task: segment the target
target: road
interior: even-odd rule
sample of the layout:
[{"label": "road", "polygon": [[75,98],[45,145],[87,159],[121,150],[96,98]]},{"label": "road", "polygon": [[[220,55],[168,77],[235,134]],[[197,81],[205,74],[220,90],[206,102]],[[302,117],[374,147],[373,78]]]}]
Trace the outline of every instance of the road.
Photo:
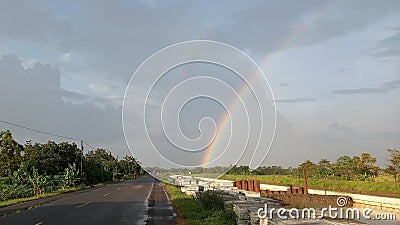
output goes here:
[{"label": "road", "polygon": [[109,185],[89,191],[59,199],[50,203],[19,213],[0,218],[0,224],[6,225],[46,225],[50,224],[59,225],[110,225],[129,224],[133,225],[140,224],[149,224],[172,225],[172,207],[158,181],[149,176],[144,176],[137,179]]}]

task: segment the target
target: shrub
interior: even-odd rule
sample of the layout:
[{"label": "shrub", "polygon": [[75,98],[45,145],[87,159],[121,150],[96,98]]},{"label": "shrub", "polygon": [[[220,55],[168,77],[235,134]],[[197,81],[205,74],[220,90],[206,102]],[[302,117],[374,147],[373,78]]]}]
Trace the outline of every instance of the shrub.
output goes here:
[{"label": "shrub", "polygon": [[208,191],[200,192],[198,193],[195,198],[195,201],[204,208],[208,210],[220,211],[224,211],[225,207],[223,198],[218,192],[210,190],[206,190]]},{"label": "shrub", "polygon": [[217,211],[213,213],[213,216],[207,218],[204,222],[204,224],[208,224],[212,225],[216,224],[221,225],[233,225],[237,224],[237,216],[233,210],[232,209],[228,209],[224,211]]},{"label": "shrub", "polygon": [[32,188],[28,185],[21,185],[13,184],[11,185],[0,185],[0,201],[4,201],[12,199],[19,198],[32,197],[33,195]]}]

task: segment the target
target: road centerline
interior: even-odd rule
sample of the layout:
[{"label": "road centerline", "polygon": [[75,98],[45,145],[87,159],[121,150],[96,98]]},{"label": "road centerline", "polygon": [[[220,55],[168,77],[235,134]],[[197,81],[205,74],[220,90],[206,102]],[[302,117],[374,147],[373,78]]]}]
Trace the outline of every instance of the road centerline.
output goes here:
[{"label": "road centerline", "polygon": [[91,202],[87,202],[85,203],[80,205],[75,208],[78,208],[83,207],[84,206],[90,203]]}]

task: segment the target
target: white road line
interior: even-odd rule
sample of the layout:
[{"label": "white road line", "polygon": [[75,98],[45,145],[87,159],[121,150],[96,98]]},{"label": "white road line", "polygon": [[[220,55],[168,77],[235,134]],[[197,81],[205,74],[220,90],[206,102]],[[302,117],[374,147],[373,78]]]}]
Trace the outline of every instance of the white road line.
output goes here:
[{"label": "white road line", "polygon": [[87,202],[83,204],[76,207],[77,208],[83,207],[84,206],[90,203],[91,202]]},{"label": "white road line", "polygon": [[111,194],[109,193],[105,194],[102,196],[105,197]]},{"label": "white road line", "polygon": [[43,222],[39,222],[34,225],[39,225],[43,224]]},{"label": "white road line", "polygon": [[150,190],[147,196],[145,202],[147,207],[148,204],[148,201],[152,192],[154,184],[154,179],[153,179]]}]

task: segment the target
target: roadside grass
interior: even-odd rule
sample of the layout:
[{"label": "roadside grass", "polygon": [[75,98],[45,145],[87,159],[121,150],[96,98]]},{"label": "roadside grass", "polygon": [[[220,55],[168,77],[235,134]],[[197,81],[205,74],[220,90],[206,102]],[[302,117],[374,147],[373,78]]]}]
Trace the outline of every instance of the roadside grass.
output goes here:
[{"label": "roadside grass", "polygon": [[92,185],[83,185],[74,187],[62,188],[56,190],[52,192],[44,193],[42,194],[29,197],[21,198],[10,199],[5,201],[0,201],[0,208],[5,207],[11,205],[17,204],[29,201],[53,196],[66,193],[71,192],[77,191],[92,187],[98,187],[118,182],[125,180],[132,179],[128,177],[127,179],[121,179],[123,180],[105,182],[99,183]]},{"label": "roadside grass", "polygon": [[227,209],[224,211],[207,210],[197,203],[193,197],[189,196],[184,193],[178,188],[173,185],[169,184],[163,182],[162,184],[167,192],[177,215],[183,220],[183,224],[190,225],[231,225],[236,224],[236,216],[232,209]]},{"label": "roadside grass", "polygon": [[[310,178],[307,180],[309,188],[316,189],[335,191],[340,191],[354,193],[400,198],[400,182],[394,182],[394,178],[387,176],[381,176],[376,178],[372,178],[368,180],[363,181],[357,180],[350,180],[348,181],[344,180],[322,179],[314,179]],[[232,180],[240,180],[244,179],[251,180],[260,180],[261,183],[267,184],[288,186],[288,185],[292,184],[296,186],[303,186],[303,179],[290,176],[282,175],[237,175],[227,174],[223,176],[222,175],[221,179]]]},{"label": "roadside grass", "polygon": [[4,207],[7,206],[21,203],[29,201],[57,195],[65,193],[72,192],[84,189],[84,188],[88,188],[85,186],[81,186],[79,187],[74,187],[62,189],[59,189],[53,192],[43,194],[25,198],[9,199],[11,200],[1,201],[0,203],[0,207]]}]

